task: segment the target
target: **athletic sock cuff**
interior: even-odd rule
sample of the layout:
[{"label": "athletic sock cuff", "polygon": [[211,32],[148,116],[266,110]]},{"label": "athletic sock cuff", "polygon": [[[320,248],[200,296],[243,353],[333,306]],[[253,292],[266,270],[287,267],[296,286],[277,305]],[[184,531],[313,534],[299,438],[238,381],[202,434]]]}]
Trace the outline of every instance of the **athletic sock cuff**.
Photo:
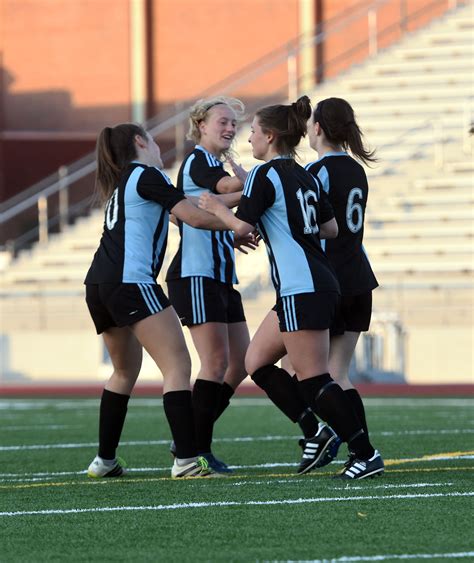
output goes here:
[{"label": "athletic sock cuff", "polygon": [[276,367],[276,366],[272,364],[270,365],[266,365],[259,368],[251,375],[251,379],[260,387],[262,387],[268,379],[274,372]]}]

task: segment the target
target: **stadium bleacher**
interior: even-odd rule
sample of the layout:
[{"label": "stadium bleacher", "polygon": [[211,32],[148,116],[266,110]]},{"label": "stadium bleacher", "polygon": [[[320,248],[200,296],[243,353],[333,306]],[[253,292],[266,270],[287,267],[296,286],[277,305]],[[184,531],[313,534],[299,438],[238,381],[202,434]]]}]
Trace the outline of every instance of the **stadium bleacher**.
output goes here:
[{"label": "stadium bleacher", "polygon": [[[474,226],[473,141],[468,136],[468,128],[474,114],[474,51],[472,6],[460,7],[335,79],[318,86],[310,95],[313,101],[330,96],[344,97],[352,104],[370,146],[375,147],[380,163],[368,170],[370,194],[366,220],[365,245],[381,286],[375,294],[376,314],[388,314],[389,323],[401,323],[408,338],[405,363],[408,381],[427,381],[435,375],[413,347],[416,331],[430,323],[435,333],[442,327],[448,348],[458,338],[460,330],[471,324],[473,307],[473,242]],[[64,233],[51,237],[47,245],[38,245],[22,253],[0,273],[0,302],[3,332],[12,338],[20,331],[60,331],[65,328],[91,331],[91,324],[83,300],[82,282],[97,244],[102,226],[102,212],[94,210],[89,217],[79,220]],[[251,328],[255,328],[273,300],[264,248],[238,257],[237,267]],[[461,351],[455,374],[459,381],[472,380],[472,350]],[[244,125],[236,146],[242,165],[247,168],[255,164],[247,141],[248,131]],[[176,228],[170,228],[168,259],[172,257],[178,242]],[[305,146],[299,151],[303,162],[315,159],[317,155]],[[438,373],[445,371],[443,364],[438,364]],[[77,368],[75,377],[85,372]],[[168,172],[175,179],[175,169]],[[39,370],[32,377],[41,377]]]}]

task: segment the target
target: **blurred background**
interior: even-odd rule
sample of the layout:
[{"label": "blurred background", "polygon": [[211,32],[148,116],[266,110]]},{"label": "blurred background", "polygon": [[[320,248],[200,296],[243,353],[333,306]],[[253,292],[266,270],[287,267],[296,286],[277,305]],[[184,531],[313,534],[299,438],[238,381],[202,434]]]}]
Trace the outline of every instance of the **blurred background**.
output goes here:
[{"label": "blurred background", "polygon": [[[101,382],[110,375],[110,365],[101,338],[96,336],[84,300],[83,280],[100,238],[103,212],[92,205],[95,139],[102,127],[126,121],[144,122],[160,144],[167,172],[174,181],[179,165],[191,145],[186,139],[188,108],[196,99],[217,94],[233,95],[245,101],[248,119],[241,126],[236,145],[240,163],[247,169],[255,165],[247,141],[253,111],[267,103],[292,101],[306,93],[314,102],[332,95],[350,101],[369,145],[377,150],[379,162],[367,171],[370,188],[364,243],[381,286],[375,291],[372,329],[360,339],[353,367],[353,379],[363,382],[430,383],[473,383],[473,275],[474,177],[472,124],[474,120],[474,2],[457,0],[123,0],[0,0],[0,384]],[[275,301],[263,247],[248,256],[239,255],[237,267],[249,326],[252,332]],[[140,381],[160,381],[155,364],[145,357]],[[171,225],[167,260],[171,260],[178,243],[177,230]],[[303,163],[316,158],[303,141],[299,155]],[[199,367],[193,354],[193,371]]]}]

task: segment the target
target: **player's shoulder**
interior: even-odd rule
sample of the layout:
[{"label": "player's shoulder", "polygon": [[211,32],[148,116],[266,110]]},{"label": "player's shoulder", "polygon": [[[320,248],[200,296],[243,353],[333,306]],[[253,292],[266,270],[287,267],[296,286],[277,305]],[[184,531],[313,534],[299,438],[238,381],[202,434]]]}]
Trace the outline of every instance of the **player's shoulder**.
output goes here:
[{"label": "player's shoulder", "polygon": [[243,191],[243,195],[249,195],[252,188],[255,183],[260,181],[261,179],[265,177],[270,167],[268,162],[256,165],[250,170],[245,181]]},{"label": "player's shoulder", "polygon": [[165,172],[155,166],[149,166],[143,165],[143,171],[140,177],[140,181],[146,183],[157,183],[162,185],[166,185],[173,186],[172,182]]},{"label": "player's shoulder", "polygon": [[200,145],[196,145],[190,155],[194,155],[194,163],[204,164],[210,167],[223,167],[223,162],[214,155],[210,153],[210,152]]}]

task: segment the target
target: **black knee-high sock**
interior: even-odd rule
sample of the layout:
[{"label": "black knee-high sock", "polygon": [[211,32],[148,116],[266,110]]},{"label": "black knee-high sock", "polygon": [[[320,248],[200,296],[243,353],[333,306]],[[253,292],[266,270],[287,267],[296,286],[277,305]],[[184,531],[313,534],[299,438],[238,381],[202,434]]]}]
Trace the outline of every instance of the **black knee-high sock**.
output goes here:
[{"label": "black knee-high sock", "polygon": [[367,435],[369,435],[368,430],[365,411],[364,405],[361,397],[359,393],[356,389],[352,388],[344,391],[345,394],[348,398],[351,403],[356,414],[361,423],[363,428]]},{"label": "black knee-high sock", "polygon": [[217,420],[230,404],[230,400],[234,393],[234,390],[228,383],[224,382],[221,387],[221,392],[215,416],[215,421]]},{"label": "black knee-high sock", "polygon": [[198,453],[206,453],[211,451],[213,429],[221,391],[221,384],[217,382],[200,379],[196,379],[193,390],[192,397],[196,438],[196,444]]},{"label": "black knee-high sock", "polygon": [[286,371],[273,365],[267,365],[258,369],[251,377],[256,384],[265,391],[270,400],[293,422],[298,422],[306,438],[311,437],[315,435],[318,429],[318,421],[305,402],[299,392],[298,385]]},{"label": "black knee-high sock", "polygon": [[343,440],[347,442],[350,449],[359,457],[363,459],[369,458],[373,454],[374,450],[349,400],[340,386],[326,373],[299,382],[299,386],[302,394],[305,398],[321,415],[330,425]]},{"label": "black knee-high sock", "polygon": [[110,460],[116,458],[116,452],[120,439],[127,411],[127,407],[130,396],[117,393],[104,389],[102,394],[99,415],[99,444],[98,455],[104,459]]},{"label": "black knee-high sock", "polygon": [[191,396],[191,391],[187,390],[173,391],[168,392],[163,395],[163,405],[164,409],[176,448],[176,457],[181,459],[195,457],[197,454],[195,439],[193,412]]}]

